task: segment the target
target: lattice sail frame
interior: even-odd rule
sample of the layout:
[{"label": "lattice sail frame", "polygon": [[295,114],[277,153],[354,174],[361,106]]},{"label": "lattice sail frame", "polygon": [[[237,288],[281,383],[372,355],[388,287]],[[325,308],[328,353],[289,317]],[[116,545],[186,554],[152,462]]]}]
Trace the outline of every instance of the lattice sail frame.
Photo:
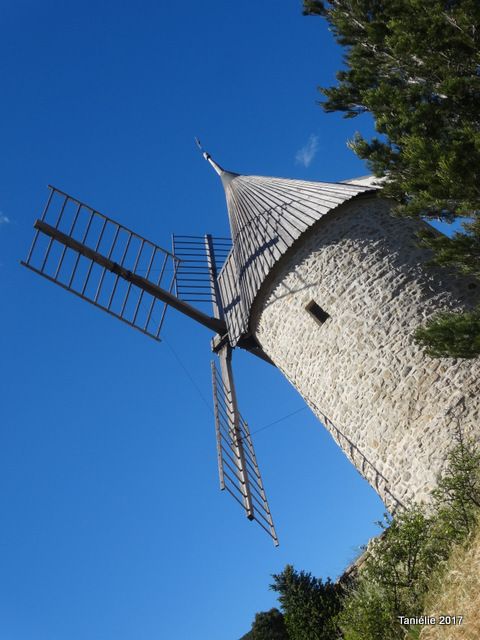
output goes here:
[{"label": "lattice sail frame", "polygon": [[180,299],[188,302],[207,303],[214,306],[214,311],[220,297],[218,288],[217,277],[232,248],[231,238],[213,236],[209,234],[202,236],[191,236],[172,234],[172,252],[179,260],[175,281],[175,293]]},{"label": "lattice sail frame", "polygon": [[[220,373],[212,360],[212,382],[218,464],[221,490],[227,490],[237,502],[241,504],[248,519],[256,521],[272,538],[275,546],[279,544],[258,466],[250,432],[247,424],[239,413],[231,363],[232,349],[228,344],[224,344],[217,352],[220,363]],[[218,284],[218,275],[222,265],[231,253],[231,239],[215,237],[208,234],[202,237],[172,235],[172,251],[180,260],[179,266],[176,272],[176,292],[179,297],[190,302],[207,302],[211,305],[215,319],[223,319],[225,314]]]},{"label": "lattice sail frame", "polygon": [[124,277],[138,276],[156,286],[161,286],[171,293],[173,289],[179,261],[174,255],[82,202],[49,184],[50,193],[41,218],[35,222],[36,233],[27,258],[22,264],[42,276],[103,310],[158,341],[168,305]]},{"label": "lattice sail frame", "polygon": [[[49,185],[50,193],[41,217],[34,224],[36,231],[27,259],[20,263],[33,271],[158,341],[168,305],[172,306],[204,325],[225,339],[227,331],[217,278],[219,267],[230,252],[231,242],[228,238],[173,236],[173,248],[179,255],[169,252],[65,192]],[[225,343],[218,353],[222,367],[220,375],[212,361],[212,376],[217,444],[221,489],[226,489],[244,508],[249,519],[257,521],[278,547],[278,540],[263,486],[248,426],[238,412],[231,363],[231,347]],[[188,304],[193,301],[210,303],[213,309],[213,318]],[[200,284],[185,277],[191,275],[200,276]],[[187,262],[177,279],[183,259]],[[193,264],[196,268],[193,274],[188,273]],[[197,298],[200,288],[204,293]]]},{"label": "lattice sail frame", "polygon": [[256,521],[271,537],[275,546],[279,545],[278,539],[260,474],[248,425],[236,409],[231,396],[213,360],[211,364],[218,466],[220,486],[220,490],[227,490],[245,511],[248,519]]}]

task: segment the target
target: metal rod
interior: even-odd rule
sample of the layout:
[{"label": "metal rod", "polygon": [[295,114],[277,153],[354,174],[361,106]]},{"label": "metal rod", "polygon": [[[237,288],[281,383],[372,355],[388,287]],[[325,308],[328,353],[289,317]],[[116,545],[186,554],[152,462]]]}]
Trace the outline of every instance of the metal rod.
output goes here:
[{"label": "metal rod", "polygon": [[[145,277],[147,279],[148,279],[155,255],[157,253],[157,249],[154,245],[152,254],[150,259]],[[134,313],[133,320],[134,324],[135,323],[143,296],[144,292],[142,288]]]},{"label": "metal rod", "polygon": [[[181,239],[185,238],[190,239],[196,239],[201,238],[201,236],[181,235],[175,235],[175,238]],[[231,242],[231,239],[227,237],[216,237],[216,239],[221,240],[230,240]]]},{"label": "metal rod", "polygon": [[[177,255],[176,250],[175,236],[176,235],[172,234],[172,251],[174,255]],[[175,290],[175,294],[178,298],[178,292],[177,279],[175,279],[175,285],[174,283]]]},{"label": "metal rod", "polygon": [[[264,503],[266,503],[266,497],[262,492],[261,488],[258,484],[258,481],[256,485],[256,483],[252,482],[251,486],[258,497],[257,499],[259,499]],[[255,494],[253,492],[252,494],[252,498],[255,498]]]},{"label": "metal rod", "polygon": [[[93,302],[97,302],[103,283],[107,268],[104,264],[104,267],[97,289],[95,297]],[[108,254],[107,259],[110,259],[114,249],[120,230],[120,225],[117,225],[116,231],[113,239],[111,247]]]},{"label": "metal rod", "polygon": [[[91,273],[93,267],[94,261],[91,261],[91,262],[89,266],[86,278],[82,289],[81,294],[84,295],[87,286]],[[102,228],[99,235],[96,245],[94,250],[97,251],[100,245],[108,220],[104,219]]]},{"label": "metal rod", "polygon": [[[190,266],[187,268],[188,270],[201,271],[208,273],[208,266],[206,265],[202,266]],[[189,273],[189,271],[187,271],[182,268],[182,273]]]},{"label": "metal rod", "polygon": [[[235,474],[234,478],[232,478],[228,471],[224,470],[224,476],[231,484],[234,489],[244,498],[245,496],[243,489],[238,483],[238,479]],[[242,504],[243,509],[244,508],[244,504]],[[228,485],[226,485],[226,488],[228,488]]]},{"label": "metal rod", "polygon": [[183,297],[182,295],[181,299],[186,302],[198,302],[202,303],[207,302],[211,302],[211,300],[206,298],[199,299],[201,298]]},{"label": "metal rod", "polygon": [[[140,257],[145,243],[145,239],[142,239],[140,246],[133,268],[133,273],[135,273],[137,268]],[[124,316],[123,315],[125,309],[132,285],[131,281],[128,285],[127,291],[124,300],[121,310],[120,315]]]},{"label": "metal rod", "polygon": [[252,497],[255,502],[259,505],[260,511],[260,515],[263,510],[268,516],[268,511],[266,511],[263,497],[260,496],[260,500],[256,495],[252,494]]},{"label": "metal rod", "polygon": [[[174,289],[176,280],[176,276],[179,263],[176,259],[174,264],[172,277],[168,291],[171,295]],[[158,327],[156,332],[156,336],[158,337],[162,328],[166,313],[168,304],[164,304],[160,319],[158,323]],[[160,277],[159,284],[163,276],[163,269]]]},{"label": "metal rod", "polygon": [[[144,326],[145,330],[147,328],[151,318],[156,301],[156,297],[153,297],[152,300],[148,314],[147,319]],[[168,258],[168,257],[169,256],[165,255],[161,270],[156,282],[158,286],[161,282]]]},{"label": "metal rod", "polygon": [[[223,459],[223,463],[224,467],[226,466],[233,474],[237,476],[237,481],[241,486],[240,490],[243,495],[243,491],[245,484],[241,477],[241,469],[238,468],[238,466],[233,466],[225,459]],[[226,473],[225,471],[224,469],[224,473]]]},{"label": "metal rod", "polygon": [[223,452],[232,462],[236,466],[238,471],[239,466],[239,462],[238,458],[232,448],[232,440],[226,437],[224,432],[222,431],[220,435],[225,442],[229,449],[226,449],[222,443],[221,447]]},{"label": "metal rod", "polygon": [[[240,500],[236,494],[230,489],[228,485],[225,485],[225,488],[230,494],[242,507],[243,508],[244,506],[242,500]],[[225,474],[227,478],[229,477],[227,476],[229,475]],[[234,483],[230,480],[232,483],[232,484]]]},{"label": "metal rod", "polygon": [[[43,272],[45,268],[52,245],[54,241],[53,235],[49,241],[46,251],[44,259],[42,264],[41,271]],[[62,217],[68,199],[66,196],[65,198],[59,214],[56,225],[55,224],[55,229],[57,229]],[[45,223],[42,221],[43,224],[47,224]]]},{"label": "metal rod", "polygon": [[[180,282],[204,282],[204,279],[200,278],[190,278],[178,277],[177,275],[177,281]],[[207,285],[203,285],[207,287],[209,286]]]},{"label": "metal rod", "polygon": [[[37,229],[35,233],[33,241],[26,259],[26,264],[29,264],[32,255],[39,235],[39,230]],[[54,192],[50,186],[50,193],[43,211],[41,216],[41,220],[44,220],[52,199]]]},{"label": "metal rod", "polygon": [[[107,308],[110,309],[116,290],[120,276],[121,275],[117,274],[116,277],[112,290]],[[120,266],[124,267],[123,266],[130,244],[132,236],[130,235],[128,238],[123,254],[121,259]]]},{"label": "metal rod", "polygon": [[[158,325],[158,327],[156,332],[156,336],[159,337],[160,332],[163,325],[164,320],[166,313],[168,305],[164,303],[164,305],[161,316]],[[170,293],[172,293],[174,287],[175,279],[175,271],[174,271],[170,285],[169,290]]]},{"label": "metal rod", "polygon": [[[256,477],[256,478],[258,482],[261,478],[259,471],[256,467],[256,465],[246,456],[245,458],[247,466],[249,467],[251,471]],[[252,484],[253,488],[256,485]]]},{"label": "metal rod", "polygon": [[271,518],[268,518],[268,512],[264,512],[267,514],[267,518],[262,512],[262,509],[257,509],[255,515],[255,520],[258,517],[262,518],[265,523],[270,527],[272,527],[272,525]]},{"label": "metal rod", "polygon": [[193,289],[206,289],[210,290],[210,286],[208,285],[188,285],[188,290]]},{"label": "metal rod", "polygon": [[37,229],[34,235],[34,237],[28,254],[26,260],[26,264],[29,264],[32,254],[35,248],[36,244],[40,231]]},{"label": "metal rod", "polygon": [[[64,246],[54,277],[55,279],[57,278],[60,271],[67,248],[68,247]],[[81,209],[81,205],[78,205],[75,216],[70,229],[68,235],[72,235],[73,231],[79,215]],[[82,240],[84,243],[86,235]]]},{"label": "metal rod", "polygon": [[222,413],[222,417],[225,421],[225,425],[228,435],[231,431],[231,421],[233,417],[233,411],[226,401],[219,396],[219,406]]},{"label": "metal rod", "polygon": [[52,200],[54,194],[56,190],[53,187],[49,186],[47,187],[50,189],[50,193],[45,207],[41,216],[41,220],[44,220]]},{"label": "metal rod", "polygon": [[207,259],[206,258],[204,254],[204,247],[193,253],[179,252],[177,250],[176,254],[177,256],[181,255],[183,258],[183,256],[192,257],[201,257],[203,262]]},{"label": "metal rod", "polygon": [[273,524],[270,524],[270,530],[265,527],[256,517],[254,517],[255,521],[272,537],[274,544],[275,548],[279,546],[279,541],[274,527]]},{"label": "metal rod", "polygon": [[[230,428],[231,430],[230,424],[232,419],[233,413],[232,409],[228,405],[224,398],[222,398],[219,393],[219,399],[218,397],[219,404],[219,408],[221,412],[221,416],[224,422],[222,422],[222,426],[224,426],[226,430],[226,433],[230,434]],[[217,384],[218,386],[218,381]]]}]

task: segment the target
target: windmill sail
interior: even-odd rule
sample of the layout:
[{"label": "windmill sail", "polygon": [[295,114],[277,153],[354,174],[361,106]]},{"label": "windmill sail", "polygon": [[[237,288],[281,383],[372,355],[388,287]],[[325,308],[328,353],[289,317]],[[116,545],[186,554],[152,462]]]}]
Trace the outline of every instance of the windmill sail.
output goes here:
[{"label": "windmill sail", "polygon": [[[248,518],[257,521],[279,545],[263,487],[248,427],[238,411],[231,367],[231,353],[217,277],[220,267],[231,251],[231,241],[225,238],[173,236],[173,254],[57,188],[50,186],[50,194],[41,218],[34,223],[36,233],[27,258],[22,265],[159,341],[167,307],[171,306],[215,332],[214,349],[220,358],[221,374],[212,366],[217,441],[222,488],[227,489],[244,507]],[[213,309],[212,317],[189,302],[207,302]],[[262,357],[257,344],[243,347]]]},{"label": "windmill sail", "polygon": [[218,274],[222,266],[231,250],[232,243],[230,238],[220,237],[215,237],[209,234],[202,236],[189,236],[172,234],[172,252],[178,260],[178,266],[175,279],[175,293],[180,299],[188,302],[205,303],[213,307],[214,316],[218,318],[222,317],[221,305],[217,304],[220,299],[217,278]]},{"label": "windmill sail", "polygon": [[41,219],[35,222],[36,233],[28,257],[22,264],[30,269],[155,339],[159,340],[167,306],[172,306],[216,332],[225,333],[224,323],[210,317],[180,300],[172,293],[179,261],[173,254],[67,194],[50,186],[50,194]]},{"label": "windmill sail", "polygon": [[[212,345],[220,361],[220,373],[212,360],[211,367],[218,466],[221,490],[227,490],[243,508],[248,519],[256,521],[273,539],[275,546],[279,544],[260,474],[252,441],[248,426],[239,413],[232,368],[232,350],[225,336],[219,342],[213,341]],[[189,237],[188,242],[196,241],[193,257],[201,267],[202,277],[208,292],[208,298],[211,303],[214,317],[223,321],[224,315],[224,308],[218,285],[218,272],[230,253],[230,242],[226,239],[213,238],[210,234],[201,239]],[[179,237],[173,236],[173,247],[176,255],[193,251],[184,245]],[[181,273],[181,267],[177,272],[177,279]]]},{"label": "windmill sail", "polygon": [[212,360],[212,379],[219,476],[221,490],[227,490],[243,508],[248,519],[256,521],[272,538],[276,547],[279,543],[259,470],[248,425],[241,416],[236,405],[235,391],[223,369],[220,373]]}]

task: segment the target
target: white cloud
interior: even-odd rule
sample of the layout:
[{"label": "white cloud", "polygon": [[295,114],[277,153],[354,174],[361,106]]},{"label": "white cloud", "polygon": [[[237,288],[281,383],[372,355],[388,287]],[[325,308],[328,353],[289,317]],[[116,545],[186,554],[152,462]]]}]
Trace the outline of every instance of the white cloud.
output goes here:
[{"label": "white cloud", "polygon": [[0,212],[0,225],[4,224],[8,224],[10,223],[10,219],[7,216]]},{"label": "white cloud", "polygon": [[315,156],[318,150],[319,146],[319,140],[317,135],[311,134],[306,144],[300,149],[296,153],[295,157],[295,161],[297,164],[301,164],[306,167],[309,167]]}]

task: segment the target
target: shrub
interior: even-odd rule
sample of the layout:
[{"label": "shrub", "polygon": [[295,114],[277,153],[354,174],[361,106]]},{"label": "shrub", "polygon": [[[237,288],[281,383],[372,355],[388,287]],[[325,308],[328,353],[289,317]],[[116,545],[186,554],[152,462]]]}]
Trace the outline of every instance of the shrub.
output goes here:
[{"label": "shrub", "polygon": [[[398,616],[416,617],[424,613],[424,603],[432,582],[432,576],[444,565],[454,545],[467,539],[474,531],[480,511],[480,453],[475,441],[464,442],[460,436],[457,444],[449,455],[447,467],[433,494],[433,509],[427,513],[423,505],[413,505],[397,514],[393,519],[387,516],[381,526],[385,531],[371,546],[367,557],[354,585],[346,593],[338,621],[345,640],[399,640],[405,638],[406,630],[400,625]],[[412,629],[409,637],[414,638],[417,631]]]}]

